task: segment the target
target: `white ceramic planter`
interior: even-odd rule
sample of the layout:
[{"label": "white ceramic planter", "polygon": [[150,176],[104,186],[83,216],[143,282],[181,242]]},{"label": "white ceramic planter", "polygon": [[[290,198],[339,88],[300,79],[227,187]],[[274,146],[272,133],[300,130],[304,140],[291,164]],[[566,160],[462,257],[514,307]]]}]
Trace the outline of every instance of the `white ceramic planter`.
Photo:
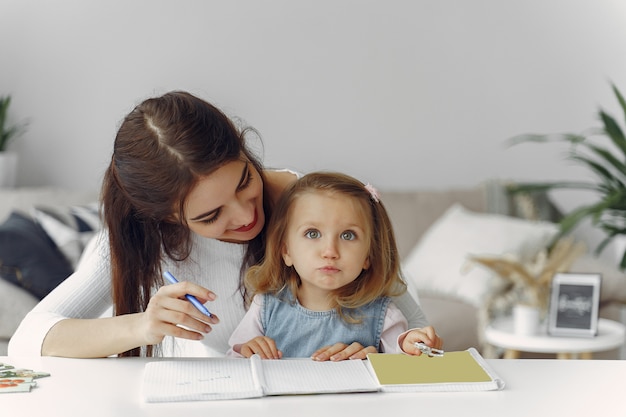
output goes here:
[{"label": "white ceramic planter", "polygon": [[513,307],[514,330],[516,334],[525,335],[533,335],[537,333],[540,325],[540,312],[538,308],[522,304],[518,304]]},{"label": "white ceramic planter", "polygon": [[616,266],[619,267],[619,263],[620,263],[623,256],[626,251],[626,235],[619,235],[614,237],[609,247],[611,248]]},{"label": "white ceramic planter", "polygon": [[14,188],[16,183],[17,169],[18,157],[17,153],[4,151],[5,152],[0,152],[0,188]]}]

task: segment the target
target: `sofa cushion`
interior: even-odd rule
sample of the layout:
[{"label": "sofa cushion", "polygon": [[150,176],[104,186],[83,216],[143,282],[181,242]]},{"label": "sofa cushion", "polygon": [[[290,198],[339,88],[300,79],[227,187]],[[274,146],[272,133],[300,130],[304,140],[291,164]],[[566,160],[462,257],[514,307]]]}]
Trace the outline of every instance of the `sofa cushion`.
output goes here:
[{"label": "sofa cushion", "polygon": [[73,269],[75,268],[85,247],[88,242],[101,227],[98,209],[98,205],[95,201],[93,204],[70,206],[58,206],[38,205],[32,208],[32,212],[33,216],[38,222],[70,263]]},{"label": "sofa cushion", "polygon": [[69,206],[73,205],[88,204],[98,200],[98,192],[73,190],[55,187],[22,187],[18,188],[0,188],[0,223],[8,218],[12,211],[19,211],[23,213],[30,213],[32,208],[37,205],[46,205],[50,206],[61,205]]},{"label": "sofa cushion", "polygon": [[72,267],[41,226],[24,214],[14,211],[10,215],[6,221],[0,225],[0,277],[24,288],[39,299],[44,297],[73,272]]},{"label": "sofa cushion", "polygon": [[468,257],[472,255],[513,255],[521,261],[530,261],[543,249],[548,246],[558,233],[558,225],[548,222],[529,221],[496,214],[475,213],[456,203],[451,207],[431,226],[411,252],[403,264],[403,270],[408,279],[412,279],[420,295],[435,295],[455,298],[475,306],[480,306],[491,291],[500,290],[505,283],[484,268],[470,267]]},{"label": "sofa cushion", "polygon": [[617,301],[615,302],[626,303],[626,273],[620,270],[615,266],[605,260],[599,258],[590,254],[586,254],[575,260],[570,267],[568,272],[577,273],[598,273],[602,276],[601,285],[601,290],[600,299],[601,303]]}]

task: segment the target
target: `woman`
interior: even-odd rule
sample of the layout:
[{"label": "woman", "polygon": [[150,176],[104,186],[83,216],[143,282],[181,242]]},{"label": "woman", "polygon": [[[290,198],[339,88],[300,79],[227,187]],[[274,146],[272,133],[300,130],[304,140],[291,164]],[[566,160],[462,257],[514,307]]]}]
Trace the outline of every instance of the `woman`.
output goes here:
[{"label": "woman", "polygon": [[[111,162],[105,173],[101,195],[105,229],[90,245],[75,273],[52,292],[25,318],[12,339],[9,348],[9,354],[89,357],[154,355],[156,346],[163,356],[202,356],[223,355],[228,349],[228,338],[245,313],[245,293],[240,281],[246,268],[258,262],[264,252],[265,226],[273,204],[286,185],[297,178],[292,172],[265,170],[246,147],[244,137],[250,130],[239,131],[224,113],[210,104],[185,92],[171,92],[160,97],[149,99],[137,106],[124,120],[116,136]],[[423,313],[409,294],[394,300],[408,319],[410,328],[422,328],[427,324]],[[195,296],[215,314],[209,319],[184,298],[187,294]],[[167,270],[182,282],[163,286],[162,274]],[[114,317],[100,318],[112,304]],[[434,334],[433,328],[427,327],[423,330]]]}]

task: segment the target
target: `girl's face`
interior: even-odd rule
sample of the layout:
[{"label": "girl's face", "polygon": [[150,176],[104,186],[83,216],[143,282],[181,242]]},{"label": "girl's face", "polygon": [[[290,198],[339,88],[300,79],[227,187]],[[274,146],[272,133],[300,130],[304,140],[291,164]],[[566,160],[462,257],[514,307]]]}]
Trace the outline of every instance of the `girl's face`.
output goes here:
[{"label": "girl's face", "polygon": [[195,187],[191,190],[184,208],[184,215],[189,226],[192,231],[204,237],[239,243],[248,242],[258,235],[264,226],[265,220],[263,206],[263,184],[260,174],[249,161],[237,160],[226,164],[211,174],[200,179]]},{"label": "girl's face", "polygon": [[363,270],[369,268],[369,259],[368,255],[370,246],[369,225],[359,200],[337,193],[322,191],[308,192],[296,198],[291,209],[286,232],[286,237],[282,250],[283,260],[287,266],[294,266],[301,280],[301,291],[323,295],[348,284],[355,280]]}]

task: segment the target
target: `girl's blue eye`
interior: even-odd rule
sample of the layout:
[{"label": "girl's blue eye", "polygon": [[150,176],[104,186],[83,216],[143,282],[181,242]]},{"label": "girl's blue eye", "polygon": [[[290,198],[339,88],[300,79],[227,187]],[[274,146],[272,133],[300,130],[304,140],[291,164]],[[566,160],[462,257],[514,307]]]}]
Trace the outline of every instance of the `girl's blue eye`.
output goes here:
[{"label": "girl's blue eye", "polygon": [[304,235],[308,238],[311,239],[318,239],[321,235],[321,233],[317,230],[311,229],[313,230],[307,230]]},{"label": "girl's blue eye", "polygon": [[344,231],[341,235],[341,239],[350,241],[356,239],[356,234],[352,231]]}]

